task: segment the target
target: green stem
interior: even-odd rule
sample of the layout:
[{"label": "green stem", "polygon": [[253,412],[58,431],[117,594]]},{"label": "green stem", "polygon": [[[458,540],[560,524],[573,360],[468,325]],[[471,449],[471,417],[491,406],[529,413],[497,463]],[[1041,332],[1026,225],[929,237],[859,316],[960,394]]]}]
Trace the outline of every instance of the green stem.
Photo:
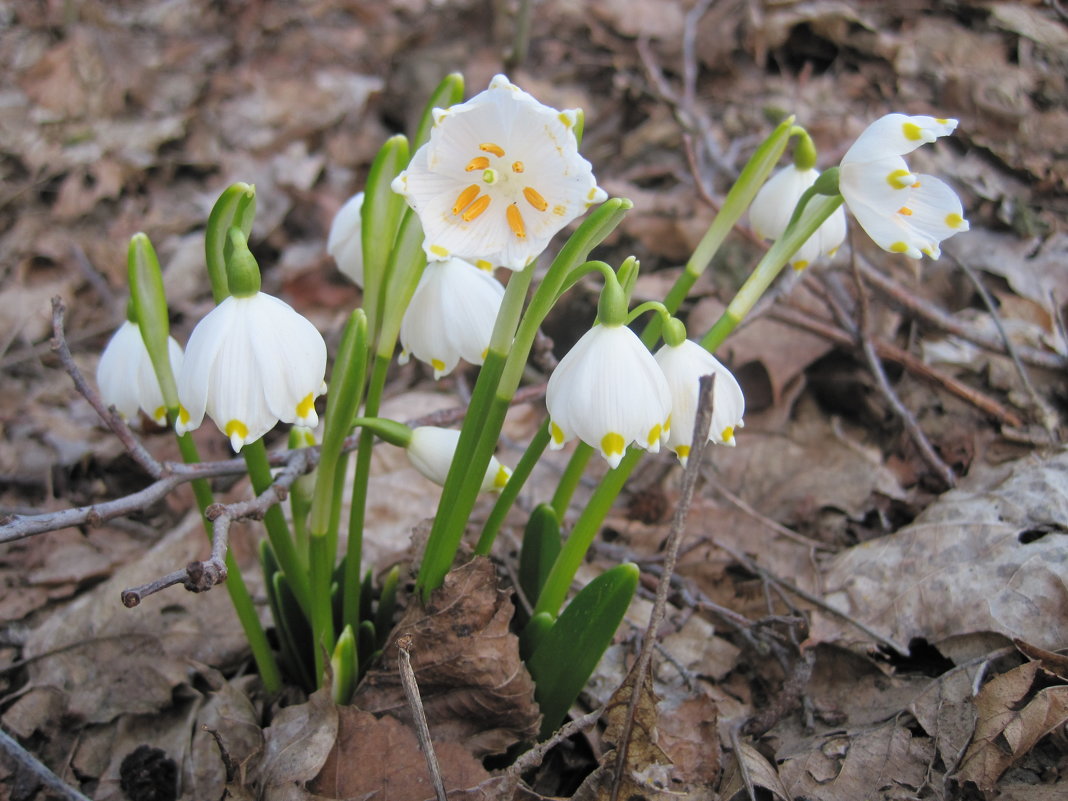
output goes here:
[{"label": "green stem", "polygon": [[504,488],[500,494],[484,525],[482,533],[475,549],[476,555],[488,555],[501,525],[548,444],[550,440],[548,421],[545,421],[535,434]]},{"label": "green stem", "polygon": [[578,486],[593,453],[593,449],[583,443],[580,443],[561,476],[552,500],[551,504],[559,520],[563,521],[565,514],[568,509],[575,490]]},{"label": "green stem", "polygon": [[[224,583],[251,650],[264,687],[269,694],[281,691],[282,683],[281,673],[259,618],[253,601],[232,551],[228,547],[225,559],[227,579]],[[196,479],[191,484],[210,542],[213,533],[211,525],[203,515],[206,510],[215,500],[209,483],[206,479]],[[191,435],[187,434],[176,438],[184,463],[195,464],[200,462],[199,454]]]},{"label": "green stem", "polygon": [[[264,524],[281,569],[285,574],[303,611],[310,619],[311,595],[306,563],[297,551],[280,505],[274,504],[264,513]],[[254,491],[257,496],[267,491],[273,483],[265,447],[261,438],[244,446],[241,453],[246,462]]]},{"label": "green stem", "polygon": [[311,611],[310,618],[312,629],[316,676],[316,686],[321,688],[324,674],[324,654],[332,654],[334,647],[334,634],[331,595],[333,572],[334,553],[330,550],[330,538],[325,534],[312,533],[310,540],[309,556],[311,583]]}]

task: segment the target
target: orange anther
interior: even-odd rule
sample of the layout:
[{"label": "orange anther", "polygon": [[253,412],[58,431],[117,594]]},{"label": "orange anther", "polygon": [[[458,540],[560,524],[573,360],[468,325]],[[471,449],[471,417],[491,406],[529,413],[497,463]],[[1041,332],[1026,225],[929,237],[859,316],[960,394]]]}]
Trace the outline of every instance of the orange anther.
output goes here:
[{"label": "orange anther", "polygon": [[515,203],[508,205],[506,212],[506,219],[513,232],[518,239],[524,239],[526,235],[524,222],[521,214]]},{"label": "orange anther", "polygon": [[528,203],[540,212],[548,209],[548,202],[534,189],[528,186],[523,189],[523,194]]},{"label": "orange anther", "polygon": [[480,191],[479,185],[470,185],[463,190],[459,195],[452,209],[452,214],[458,214],[476,199]]},{"label": "orange anther", "polygon": [[490,153],[498,157],[502,157],[505,155],[505,151],[499,145],[492,143],[483,143],[478,146],[481,151]]},{"label": "orange anther", "polygon": [[491,199],[488,195],[481,195],[464,211],[461,217],[465,222],[469,222],[481,215],[490,205]]},{"label": "orange anther", "polygon": [[465,171],[470,172],[478,170],[484,170],[489,167],[489,159],[483,156],[479,156],[472,159],[465,168]]},{"label": "orange anther", "polygon": [[898,210],[898,214],[905,216],[913,216],[913,211],[908,208],[903,206]]},{"label": "orange anther", "polygon": [[516,161],[512,163],[511,168],[514,173],[524,173],[525,167],[522,161]]}]

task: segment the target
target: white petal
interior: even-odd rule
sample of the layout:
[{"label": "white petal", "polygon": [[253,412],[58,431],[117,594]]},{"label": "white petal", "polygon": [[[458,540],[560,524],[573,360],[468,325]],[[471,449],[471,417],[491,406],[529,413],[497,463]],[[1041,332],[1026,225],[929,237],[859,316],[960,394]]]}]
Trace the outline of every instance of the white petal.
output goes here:
[{"label": "white petal", "polygon": [[335,216],[330,228],[327,249],[337,264],[340,271],[348,277],[358,286],[363,287],[363,263],[361,233],[362,228],[361,220],[364,192],[359,192],[344,203]]},{"label": "white petal", "polygon": [[[440,486],[444,486],[460,436],[460,431],[430,426],[413,428],[411,440],[406,450],[407,456],[413,465],[422,475]],[[501,465],[495,457],[491,458],[479,491],[502,488],[512,472]]]},{"label": "white petal", "polygon": [[765,239],[776,240],[783,234],[800,197],[815,181],[819,174],[816,169],[800,170],[789,164],[775,173],[758,192],[750,206],[749,213],[750,225],[754,232]]},{"label": "white petal", "polygon": [[[140,408],[159,425],[166,422],[166,409],[162,392],[154,367],[145,348],[143,361],[139,366],[137,380]],[[168,352],[172,373],[177,377],[183,362],[183,352],[176,340],[172,337],[168,337]]]},{"label": "white petal", "polygon": [[865,162],[891,155],[904,155],[927,143],[933,142],[938,138],[952,133],[958,124],[956,119],[938,119],[927,116],[910,116],[898,113],[886,115],[872,123],[857,139],[843,157],[842,164]]},{"label": "white petal", "polygon": [[138,326],[127,319],[114,333],[105,347],[98,365],[96,377],[101,397],[107,406],[113,406],[124,419],[134,420],[141,405],[138,376],[143,363],[149,360]]},{"label": "white petal", "polygon": [[177,433],[182,434],[199,427],[205,414],[214,366],[220,347],[231,338],[231,330],[237,318],[237,309],[234,305],[234,298],[226,299],[204,317],[194,328],[187,345],[182,368],[178,373],[178,389],[180,404],[189,417],[183,422],[180,418],[176,425]]}]

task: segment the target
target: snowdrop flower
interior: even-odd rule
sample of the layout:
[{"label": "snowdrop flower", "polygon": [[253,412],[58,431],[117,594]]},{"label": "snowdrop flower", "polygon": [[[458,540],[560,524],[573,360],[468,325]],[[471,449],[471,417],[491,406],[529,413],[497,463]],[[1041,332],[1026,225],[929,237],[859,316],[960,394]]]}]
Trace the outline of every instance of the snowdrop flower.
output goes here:
[{"label": "snowdrop flower", "polygon": [[[443,486],[450,468],[461,433],[457,430],[428,426],[421,426],[413,429],[406,450],[407,455],[412,464],[423,476],[437,484]],[[480,491],[503,489],[511,475],[511,470],[501,464],[495,457],[491,457]]]},{"label": "snowdrop flower", "polygon": [[334,259],[340,271],[358,286],[363,288],[363,262],[361,233],[362,221],[361,215],[364,198],[364,192],[359,192],[343,204],[333,219],[329,232],[327,250]]},{"label": "snowdrop flower", "polygon": [[607,194],[597,186],[590,163],[579,155],[575,129],[577,110],[560,111],[544,105],[500,75],[492,79],[489,88],[466,102],[444,110],[435,108],[430,140],[415,153],[408,168],[396,177],[391,188],[404,196],[420,218],[425,234],[424,249],[429,260],[443,260],[452,256],[520,271],[542,252],[553,235],[592,205],[606,200]]},{"label": "snowdrop flower", "polygon": [[[758,235],[768,240],[777,240],[784,232],[796,205],[803,193],[812,186],[820,172],[813,168],[802,169],[792,164],[776,172],[763,186],[752,201],[749,212],[750,225]],[[833,255],[845,238],[846,224],[844,211],[839,207],[799,249],[789,263],[796,269],[801,270],[820,257]]]},{"label": "snowdrop flower", "polygon": [[431,365],[436,379],[451,372],[461,358],[472,364],[482,364],[489,346],[492,332],[504,293],[504,287],[488,272],[457,258],[451,258],[445,261],[428,263],[402,320],[400,334],[402,346],[401,363],[406,363],[410,355]]},{"label": "snowdrop flower", "polygon": [[[105,347],[98,365],[96,376],[101,396],[107,405],[114,406],[121,417],[127,420],[135,419],[139,409],[158,424],[166,424],[166,408],[157,377],[138,325],[127,319],[116,331]],[[173,337],[168,337],[168,351],[172,369],[176,372],[181,369],[183,357],[182,349]]]},{"label": "snowdrop flower", "polygon": [[228,437],[235,452],[264,435],[280,421],[314,428],[318,421],[313,400],[325,391],[324,379],[327,356],[325,342],[313,325],[284,302],[260,291],[245,297],[229,296],[199,322],[190,337],[177,385],[182,408],[176,428],[180,435],[201,425],[205,412]]},{"label": "snowdrop flower", "polygon": [[727,368],[701,346],[690,340],[683,340],[678,346],[664,345],[655,353],[655,360],[666,377],[672,399],[671,426],[665,445],[675,451],[682,465],[686,465],[693,438],[699,391],[699,381],[702,376],[712,374],[716,376],[712,392],[712,418],[709,433],[709,441],[719,444],[735,446],[734,430],[744,426],[743,420],[745,400],[738,382]]},{"label": "snowdrop flower", "polygon": [[635,334],[627,326],[600,324],[588,331],[562,359],[549,379],[546,395],[546,404],[550,417],[551,449],[557,449],[576,436],[601,452],[612,468],[618,466],[627,447],[631,442],[651,452],[658,452],[661,440],[666,437],[670,426],[671,398],[666,379],[650,353]]},{"label": "snowdrop flower", "polygon": [[883,249],[917,258],[924,254],[935,260],[940,256],[939,243],[953,234],[968,230],[960,200],[947,184],[932,176],[912,173],[902,156],[953,131],[957,125],[957,120],[894,113],[882,117],[867,128],[845,154],[840,165],[839,189],[847,206],[870,237]]}]

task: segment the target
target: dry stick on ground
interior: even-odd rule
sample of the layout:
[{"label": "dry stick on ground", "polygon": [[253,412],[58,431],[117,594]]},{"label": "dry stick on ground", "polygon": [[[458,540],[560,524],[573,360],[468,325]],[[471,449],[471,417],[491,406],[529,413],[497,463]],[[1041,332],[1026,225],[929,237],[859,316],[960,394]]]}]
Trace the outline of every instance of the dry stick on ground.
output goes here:
[{"label": "dry stick on ground", "polygon": [[[901,421],[924,461],[941,479],[947,488],[954,488],[957,483],[957,475],[939,456],[923,431],[915,417],[900,399],[892,387],[874,346],[870,330],[870,312],[867,292],[860,273],[856,266],[857,260],[854,256],[852,260],[854,278],[858,296],[857,308],[858,318],[855,330],[862,351],[880,390],[892,410]],[[855,254],[856,248],[851,246],[851,253]]]},{"label": "dry stick on ground", "polygon": [[75,365],[65,338],[63,326],[65,313],[65,308],[60,297],[52,297],[52,321],[54,338],[51,347],[58,355],[64,367],[73,380],[78,391],[86,398],[123,444],[129,453],[145,472],[153,478],[160,478],[162,474],[162,466],[144,447],[133,433],[129,427],[115,411],[106,407],[98,393],[90,387]]},{"label": "dry stick on ground", "polygon": [[214,504],[205,509],[205,516],[213,522],[212,551],[208,560],[190,562],[186,567],[143,585],[124,590],[121,595],[124,605],[131,608],[137,606],[143,598],[181,582],[187,590],[194,592],[205,592],[226,579],[225,557],[227,552],[230,526],[236,520],[252,518],[259,519],[273,506],[284,501],[293,482],[307,471],[312,460],[310,448],[292,452],[290,462],[273,480],[271,485],[253,500],[228,504]]},{"label": "dry stick on ground", "polygon": [[91,801],[86,796],[64,782],[54,773],[28,752],[4,731],[0,728],[0,749],[12,759],[17,764],[19,768],[32,774],[45,789],[47,797],[54,797],[69,801]]},{"label": "dry stick on ground", "polygon": [[707,446],[712,414],[711,398],[716,376],[710,375],[700,379],[694,435],[687,467],[684,471],[680,495],[664,550],[666,555],[653,607],[637,661],[630,675],[634,680],[623,727],[620,734],[610,799],[617,801],[627,759],[636,712],[661,624],[664,618],[671,581],[683,535],[686,517],[689,511],[705,450]]},{"label": "dry stick on ground", "polygon": [[403,635],[397,640],[398,654],[398,666],[401,682],[414,722],[418,739],[423,753],[435,792],[438,801],[447,801],[446,794],[438,762],[431,738],[415,675],[410,660],[410,649],[412,645],[412,638],[408,635]]}]

